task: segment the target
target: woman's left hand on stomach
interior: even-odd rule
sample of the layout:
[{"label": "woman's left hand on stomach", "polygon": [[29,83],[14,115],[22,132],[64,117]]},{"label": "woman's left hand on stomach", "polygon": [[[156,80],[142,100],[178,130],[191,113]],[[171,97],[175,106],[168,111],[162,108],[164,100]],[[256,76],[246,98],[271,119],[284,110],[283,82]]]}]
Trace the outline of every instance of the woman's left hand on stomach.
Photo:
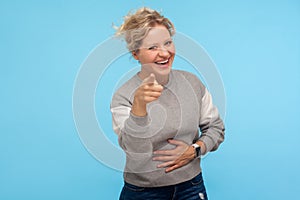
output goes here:
[{"label": "woman's left hand on stomach", "polygon": [[157,161],[161,161],[164,162],[160,164],[156,167],[161,168],[166,168],[164,172],[170,172],[187,164],[192,161],[195,157],[195,152],[193,147],[180,140],[169,139],[168,142],[171,144],[177,146],[173,149],[167,150],[162,150],[154,151],[154,155],[153,160]]}]

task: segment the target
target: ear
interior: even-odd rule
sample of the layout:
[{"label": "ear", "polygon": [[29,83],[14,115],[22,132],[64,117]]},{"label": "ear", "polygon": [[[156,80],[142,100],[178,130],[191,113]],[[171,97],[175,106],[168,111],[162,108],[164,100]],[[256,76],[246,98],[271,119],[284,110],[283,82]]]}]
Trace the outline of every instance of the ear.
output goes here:
[{"label": "ear", "polygon": [[131,52],[133,57],[135,58],[133,59],[139,60],[138,56],[136,51],[133,51]]}]

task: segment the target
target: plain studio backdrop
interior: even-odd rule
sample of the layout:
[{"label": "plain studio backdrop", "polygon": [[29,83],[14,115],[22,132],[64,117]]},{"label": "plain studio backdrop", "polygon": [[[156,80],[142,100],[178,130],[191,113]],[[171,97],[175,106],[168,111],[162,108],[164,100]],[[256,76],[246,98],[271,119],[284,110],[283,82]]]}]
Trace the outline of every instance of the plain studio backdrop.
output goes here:
[{"label": "plain studio backdrop", "polygon": [[[299,144],[300,105],[300,1],[218,1],[214,0],[172,1],[145,0],[141,1],[74,1],[66,0],[44,1],[7,1],[0,1],[0,56],[1,60],[0,85],[1,96],[0,101],[0,199],[10,200],[21,199],[40,200],[38,199],[76,200],[117,199],[123,183],[122,171],[111,168],[97,159],[89,152],[80,138],[74,122],[72,106],[73,90],[76,78],[82,64],[95,47],[110,38],[114,32],[111,24],[120,25],[123,17],[130,10],[145,6],[162,11],[164,15],[173,21],[177,30],[183,33],[203,47],[214,62],[223,81],[226,97],[226,115],[224,119],[226,127],[226,139],[217,152],[212,153],[202,160],[203,173],[209,196],[212,200],[281,199],[295,199],[299,196],[300,174]],[[95,97],[95,108],[98,121],[109,142],[117,147],[117,138],[112,130],[109,102],[117,80],[127,71],[139,64],[127,54],[118,58],[110,67],[99,83]],[[173,67],[193,71],[187,61],[178,57]],[[112,152],[102,151],[110,159],[116,159]]]}]

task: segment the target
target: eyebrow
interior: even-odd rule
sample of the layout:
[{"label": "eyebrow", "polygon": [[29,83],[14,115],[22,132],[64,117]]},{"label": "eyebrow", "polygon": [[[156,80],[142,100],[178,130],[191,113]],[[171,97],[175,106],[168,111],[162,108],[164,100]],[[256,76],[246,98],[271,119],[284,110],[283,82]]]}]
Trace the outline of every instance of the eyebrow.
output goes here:
[{"label": "eyebrow", "polygon": [[[157,45],[160,43],[151,43],[149,44],[144,45],[147,47]],[[164,44],[166,42],[172,40],[172,37],[169,38],[163,41]]]}]

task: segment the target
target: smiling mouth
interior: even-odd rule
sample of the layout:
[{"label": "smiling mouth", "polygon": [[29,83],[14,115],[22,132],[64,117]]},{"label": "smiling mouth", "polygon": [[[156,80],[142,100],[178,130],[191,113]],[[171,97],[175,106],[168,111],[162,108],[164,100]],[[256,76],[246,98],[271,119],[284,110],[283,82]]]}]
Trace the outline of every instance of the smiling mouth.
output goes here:
[{"label": "smiling mouth", "polygon": [[168,64],[169,60],[170,59],[165,59],[167,60],[156,62],[155,63],[155,64],[162,65]]}]

